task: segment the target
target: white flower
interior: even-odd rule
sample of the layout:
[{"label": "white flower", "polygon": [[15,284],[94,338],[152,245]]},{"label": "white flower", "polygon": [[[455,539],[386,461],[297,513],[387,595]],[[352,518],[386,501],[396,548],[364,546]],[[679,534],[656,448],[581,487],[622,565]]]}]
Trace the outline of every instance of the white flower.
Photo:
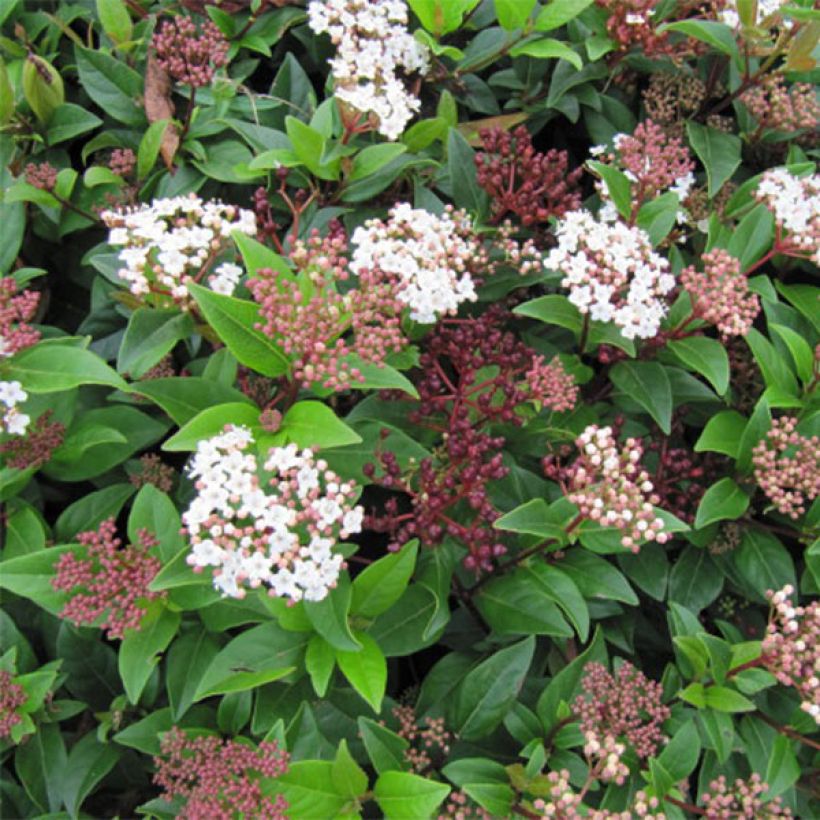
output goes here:
[{"label": "white flower", "polygon": [[429,63],[429,50],[411,35],[407,28],[408,14],[405,0],[314,0],[308,4],[308,24],[315,33],[328,33],[336,48],[336,56],[331,62],[331,70],[334,77],[336,97],[362,113],[370,112],[376,116],[380,133],[392,140],[398,139],[412,115],[420,109],[420,100],[408,92],[402,79],[405,74],[425,71]]},{"label": "white flower", "polygon": [[9,434],[20,436],[24,435],[30,422],[30,417],[26,414],[19,412],[15,407],[6,412],[4,419],[4,423],[6,430]]},{"label": "white flower", "polygon": [[355,230],[350,240],[355,247],[349,267],[356,274],[366,269],[377,268],[396,277],[398,284],[397,298],[410,307],[410,318],[423,323],[434,323],[440,315],[454,315],[462,302],[476,300],[475,285],[467,267],[480,249],[472,233],[469,218],[462,212],[446,212],[439,217],[422,209],[415,209],[407,203],[402,203],[391,209],[387,222],[371,220]]},{"label": "white flower", "polygon": [[11,408],[24,401],[28,398],[27,394],[22,388],[20,381],[0,381],[0,400],[6,407]]}]

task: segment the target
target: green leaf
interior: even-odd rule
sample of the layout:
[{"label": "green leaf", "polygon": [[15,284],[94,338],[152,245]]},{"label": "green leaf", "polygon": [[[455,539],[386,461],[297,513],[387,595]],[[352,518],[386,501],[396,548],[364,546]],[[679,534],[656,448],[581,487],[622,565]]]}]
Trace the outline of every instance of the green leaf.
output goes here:
[{"label": "green leaf", "polygon": [[510,511],[499,518],[493,523],[494,529],[534,535],[546,540],[551,539],[559,543],[565,540],[565,533],[562,524],[550,510],[550,506],[542,498],[534,498]]},{"label": "green leaf", "polygon": [[782,794],[796,783],[802,772],[802,768],[794,751],[792,740],[784,735],[777,735],[772,746],[765,775],[765,782],[769,785],[765,796],[770,799]]},{"label": "green leaf", "polygon": [[731,477],[724,477],[709,487],[701,498],[696,515],[695,528],[701,529],[711,523],[722,520],[734,520],[741,517],[749,507],[749,496]]},{"label": "green leaf", "polygon": [[118,483],[88,494],[72,504],[61,513],[55,526],[55,535],[59,542],[70,542],[79,531],[96,529],[103,520],[110,517],[116,518],[127,500],[137,491],[131,483]]},{"label": "green leaf", "polygon": [[66,773],[67,755],[64,742],[58,724],[42,724],[35,733],[15,750],[15,770],[28,795],[42,812],[57,812],[62,804],[63,779]]},{"label": "green leaf", "polygon": [[705,377],[714,388],[718,395],[723,396],[728,389],[730,377],[729,359],[725,348],[718,340],[702,336],[695,336],[687,338],[668,342],[667,347],[684,365]]},{"label": "green leaf", "polygon": [[240,363],[265,376],[275,377],[288,373],[289,361],[276,344],[260,331],[255,329],[255,325],[260,322],[259,309],[255,303],[216,293],[199,285],[190,284],[188,288],[209,324]]},{"label": "green leaf", "polygon": [[98,740],[96,732],[90,731],[74,744],[70,751],[62,777],[62,796],[67,812],[73,818],[77,817],[82,803],[98,784],[118,762],[122,751],[110,744],[102,743]]},{"label": "green leaf", "polygon": [[139,382],[133,386],[133,391],[148,398],[160,407],[179,426],[183,426],[202,411],[217,405],[244,403],[254,408],[252,401],[238,390],[207,378],[193,377],[169,377]]},{"label": "green leaf", "polygon": [[637,225],[646,232],[652,245],[657,246],[664,240],[675,225],[680,211],[680,200],[677,194],[670,191],[655,198],[643,204],[639,210],[636,219]]},{"label": "green leaf", "polygon": [[259,426],[259,409],[251,405],[243,403],[229,403],[215,406],[202,411],[189,421],[173,436],[162,445],[162,449],[169,452],[184,451],[194,451],[200,441],[214,437],[224,431],[226,425],[246,426],[253,430]]},{"label": "green leaf", "polygon": [[335,653],[330,644],[319,635],[313,635],[308,644],[305,659],[305,666],[310,677],[314,690],[319,697],[324,697],[335,666]]},{"label": "green leaf", "polygon": [[72,103],[64,103],[55,109],[50,119],[47,134],[48,144],[52,146],[73,138],[96,128],[102,124],[102,120],[94,114],[79,106]]},{"label": "green leaf", "polygon": [[385,820],[422,820],[430,817],[438,806],[443,802],[450,792],[450,786],[407,772],[388,771],[379,775],[373,790],[374,797],[380,808],[384,813]]},{"label": "green leaf", "polygon": [[305,634],[285,631],[274,622],[267,622],[247,630],[231,640],[215,657],[201,678],[194,697],[195,702],[210,695],[249,689],[278,679],[290,673],[300,663],[308,639]]},{"label": "green leaf", "polygon": [[806,284],[785,284],[777,279],[775,286],[780,294],[788,301],[807,319],[811,322],[815,330],[820,332],[820,308],[817,301],[817,286]]},{"label": "green leaf", "polygon": [[686,126],[690,144],[706,169],[708,184],[708,197],[713,198],[734,173],[741,163],[741,141],[738,136],[687,120]]},{"label": "green leaf", "polygon": [[294,279],[294,274],[287,262],[272,250],[258,241],[238,231],[233,231],[232,237],[240,252],[246,269],[251,276],[256,276],[260,270],[268,268],[284,274],[287,278]]},{"label": "green leaf", "polygon": [[547,564],[539,560],[531,560],[524,569],[525,573],[533,578],[539,586],[559,607],[573,626],[582,642],[587,641],[589,630],[590,620],[587,606],[577,586],[569,576],[558,567]]},{"label": "green leaf", "polygon": [[777,537],[767,532],[752,528],[746,528],[743,534],[740,547],[732,554],[734,565],[741,576],[757,594],[759,601],[765,601],[766,590],[778,590],[789,584],[796,587],[796,575],[793,560],[789,552]]},{"label": "green leaf", "polygon": [[313,175],[321,179],[333,181],[339,178],[340,161],[338,159],[331,162],[323,162],[326,146],[325,138],[321,133],[294,117],[288,115],[285,120],[285,129],[297,156]]},{"label": "green leaf", "polygon": [[363,647],[357,651],[336,650],[336,661],[341,671],[353,687],[371,707],[377,715],[380,711],[387,680],[387,667],[385,657],[375,640],[367,633],[357,632],[355,637]]},{"label": "green leaf", "polygon": [[380,774],[392,770],[400,771],[406,768],[404,752],[409,748],[409,742],[386,727],[360,715],[357,720],[359,731],[368,756],[376,772]]},{"label": "green leaf", "polygon": [[705,43],[725,54],[738,60],[737,40],[734,31],[726,24],[712,21],[698,20],[685,20],[667,24],[658,28],[658,32],[673,31],[679,32]]},{"label": "green leaf", "polygon": [[337,650],[354,652],[359,650],[362,646],[361,642],[354,637],[350,630],[348,619],[352,595],[352,588],[346,574],[342,574],[335,589],[331,590],[325,598],[319,601],[304,601],[304,612],[316,631]]},{"label": "green leaf", "polygon": [[532,660],[535,644],[533,636],[499,651],[480,663],[464,678],[454,696],[452,724],[462,740],[474,740],[487,736],[500,724],[516,699]]},{"label": "green leaf", "polygon": [[194,702],[196,691],[203,676],[220,650],[220,646],[216,638],[204,629],[200,628],[181,635],[172,644],[166,656],[165,667],[167,695],[173,722],[178,722]]},{"label": "green leaf", "polygon": [[461,23],[463,15],[478,5],[479,0],[408,0],[408,4],[426,29],[437,37],[441,36],[457,29]]},{"label": "green leaf", "polygon": [[517,29],[522,28],[529,18],[536,4],[536,0],[494,0],[496,14],[498,21],[503,28],[509,31],[513,31]]},{"label": "green leaf", "polygon": [[794,362],[796,371],[803,384],[809,383],[813,377],[814,365],[814,352],[806,340],[799,334],[790,328],[780,324],[770,323],[768,328],[781,339],[788,349]]},{"label": "green leaf", "polygon": [[383,143],[366,147],[355,156],[349,178],[352,181],[364,178],[375,174],[386,165],[407,151],[407,146],[400,143]]},{"label": "green leaf", "polygon": [[129,13],[123,0],[96,0],[97,15],[107,36],[116,44],[123,44],[132,39],[133,25]]},{"label": "green leaf", "polygon": [[474,215],[480,216],[486,212],[488,205],[488,197],[485,191],[478,185],[475,164],[475,153],[466,140],[457,129],[451,127],[447,140],[447,158],[453,201],[457,207],[466,209]]},{"label": "green leaf", "polygon": [[61,75],[49,62],[30,52],[24,62],[22,73],[22,88],[26,100],[40,123],[48,123],[53,113],[65,100],[64,84]]},{"label": "green leaf", "polygon": [[541,8],[535,22],[535,30],[540,31],[550,31],[561,27],[576,17],[595,1],[593,0],[553,0]]},{"label": "green leaf", "polygon": [[733,458],[737,457],[742,436],[748,422],[739,412],[732,410],[725,410],[711,417],[704,427],[694,447],[695,452],[718,452],[723,453]]},{"label": "green leaf", "polygon": [[397,552],[388,554],[368,566],[353,580],[351,610],[354,614],[372,618],[386,611],[397,602],[406,588],[415,568],[418,551],[418,540],[414,539],[406,544]]},{"label": "green leaf", "polygon": [[539,59],[561,59],[567,61],[580,71],[583,66],[583,62],[579,54],[567,44],[552,38],[544,38],[528,41],[511,49],[509,54],[513,57],[527,56]]},{"label": "green leaf", "polygon": [[671,431],[671,420],[673,405],[671,386],[664,367],[657,362],[641,361],[624,361],[616,364],[610,371],[610,380],[624,394],[638,403],[656,421],[663,432],[669,435]]},{"label": "green leaf", "polygon": [[178,342],[189,337],[194,332],[190,314],[174,310],[160,310],[148,308],[139,308],[130,316],[118,355],[117,366],[118,372],[130,374],[131,378],[139,378],[171,351]]},{"label": "green leaf", "polygon": [[280,431],[290,441],[294,442],[301,447],[317,447],[321,448],[340,447],[350,444],[360,443],[363,439],[354,430],[338,418],[331,408],[318,401],[307,400],[294,403],[284,414]]},{"label": "green leaf", "polygon": [[152,602],[142,619],[138,630],[129,629],[121,643],[118,655],[119,672],[129,701],[136,705],[155,667],[159,661],[159,654],[166,649],[175,635],[181,620],[181,613],[169,611],[161,602]]},{"label": "green leaf", "polygon": [[626,219],[630,217],[632,209],[632,194],[631,183],[624,173],[613,166],[596,161],[590,161],[586,164],[593,172],[603,180],[606,185],[609,195],[621,216]]},{"label": "green leaf", "polygon": [[549,731],[560,718],[561,703],[569,704],[578,693],[581,680],[587,665],[592,662],[607,663],[606,645],[602,630],[599,625],[589,646],[579,655],[556,674],[542,692],[537,702],[536,711],[545,731]]},{"label": "green leaf", "polygon": [[101,109],[118,121],[131,126],[144,126],[145,116],[140,100],[143,94],[143,80],[140,74],[120,61],[102,51],[75,46],[75,58],[82,86],[91,98]]},{"label": "green leaf", "polygon": [[741,270],[745,270],[754,263],[760,259],[763,254],[772,244],[775,232],[774,216],[762,202],[745,215],[732,233],[726,248],[730,254],[740,260]]},{"label": "green leaf", "polygon": [[705,705],[717,711],[731,713],[743,712],[756,710],[755,704],[747,698],[735,690],[724,686],[710,686],[705,689]]},{"label": "green leaf", "polygon": [[703,709],[698,712],[698,718],[708,739],[708,747],[714,751],[719,763],[725,763],[732,751],[735,737],[734,725],[732,719],[728,714],[710,709]]},{"label": "green leaf", "polygon": [[172,122],[168,119],[164,119],[153,122],[141,137],[137,155],[137,176],[139,180],[145,179],[153,168],[157,161],[165,132]]},{"label": "green leaf", "polygon": [[552,294],[528,301],[514,308],[512,313],[537,319],[545,323],[560,326],[572,331],[575,335],[579,335],[583,326],[584,318],[578,309],[569,300],[566,296]]},{"label": "green leaf", "polygon": [[4,368],[4,379],[20,381],[24,390],[31,393],[51,393],[64,391],[81,385],[94,384],[110,386],[127,391],[128,386],[116,372],[107,365],[96,355],[90,351],[79,347],[47,342],[42,342],[20,352]]},{"label": "green leaf", "polygon": [[148,530],[159,542],[158,551],[163,561],[169,561],[185,547],[184,539],[180,533],[181,525],[180,516],[174,504],[166,494],[149,483],[142,487],[134,500],[128,522],[128,537],[133,544],[138,542],[140,530]]},{"label": "green leaf", "polygon": [[694,770],[700,757],[701,744],[697,729],[693,721],[686,721],[675,733],[668,743],[657,757],[658,761],[673,778],[676,783],[688,777]]},{"label": "green leaf", "polygon": [[332,777],[334,785],[340,794],[347,794],[350,799],[359,799],[368,789],[368,778],[365,772],[355,761],[349,751],[346,740],[342,739],[339,745],[336,756],[333,762]]},{"label": "green leaf", "polygon": [[622,573],[606,560],[584,549],[572,549],[566,554],[560,565],[562,571],[569,575],[584,596],[588,600],[596,598],[619,601],[632,605],[638,604],[638,598]]},{"label": "green leaf", "polygon": [[669,580],[669,598],[695,613],[699,612],[715,600],[723,587],[723,576],[708,551],[689,544],[673,565]]},{"label": "green leaf", "polygon": [[553,595],[549,594],[533,573],[521,568],[513,572],[489,582],[479,591],[474,600],[481,614],[494,631],[500,635],[547,635],[567,638],[572,635],[572,630],[562,616]]},{"label": "green leaf", "polygon": [[325,760],[301,760],[290,764],[286,773],[270,780],[269,785],[272,794],[281,793],[287,802],[289,815],[295,818],[300,817],[327,818],[339,816],[343,808],[349,801],[346,791],[339,792],[333,780],[333,763]]},{"label": "green leaf", "polygon": [[34,601],[38,606],[54,614],[59,612],[66,600],[66,593],[54,589],[51,582],[55,576],[55,565],[65,552],[78,552],[83,549],[77,545],[60,545],[49,549],[22,555],[0,563],[0,588]]}]

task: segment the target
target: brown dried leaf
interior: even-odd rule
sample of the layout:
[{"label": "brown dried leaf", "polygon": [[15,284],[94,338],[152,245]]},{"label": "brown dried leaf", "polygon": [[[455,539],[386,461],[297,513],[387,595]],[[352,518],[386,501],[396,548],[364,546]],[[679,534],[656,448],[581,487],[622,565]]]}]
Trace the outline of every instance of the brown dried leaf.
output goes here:
[{"label": "brown dried leaf", "polygon": [[[144,107],[149,124],[162,120],[173,120],[175,116],[175,111],[171,96],[171,83],[169,75],[158,63],[155,52],[151,50],[148,54],[145,81]],[[180,144],[179,132],[173,122],[169,122],[164,132],[160,148],[160,155],[169,171],[173,171],[173,160]]]}]

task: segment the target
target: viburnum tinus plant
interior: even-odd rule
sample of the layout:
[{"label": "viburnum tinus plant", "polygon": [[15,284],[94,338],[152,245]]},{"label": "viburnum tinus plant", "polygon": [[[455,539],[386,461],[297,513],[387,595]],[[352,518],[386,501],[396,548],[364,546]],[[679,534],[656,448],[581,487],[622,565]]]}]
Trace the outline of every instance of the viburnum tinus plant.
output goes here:
[{"label": "viburnum tinus plant", "polygon": [[820,10],[809,0],[11,0],[0,7],[0,591],[0,813],[3,817],[298,818],[810,818],[820,816],[820,293],[819,68]]}]

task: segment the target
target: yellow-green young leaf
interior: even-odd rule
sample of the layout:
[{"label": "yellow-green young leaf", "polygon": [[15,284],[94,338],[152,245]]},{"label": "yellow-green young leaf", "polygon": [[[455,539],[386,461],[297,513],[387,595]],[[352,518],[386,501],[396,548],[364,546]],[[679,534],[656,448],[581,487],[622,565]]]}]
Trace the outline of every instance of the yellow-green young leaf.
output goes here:
[{"label": "yellow-green young leaf", "polygon": [[23,91],[26,99],[38,120],[42,123],[47,123],[55,109],[65,101],[63,81],[58,71],[49,63],[36,55],[30,54],[25,61],[22,74]]},{"label": "yellow-green young leaf", "polygon": [[153,168],[159,155],[160,150],[165,132],[170,123],[169,119],[163,119],[152,123],[143,135],[138,149],[137,162],[137,175],[140,180],[144,179]]},{"label": "yellow-green young leaf", "polygon": [[289,441],[294,442],[301,447],[338,447],[362,442],[361,436],[337,417],[332,409],[319,401],[306,400],[295,403],[287,411],[282,419],[280,431]]},{"label": "yellow-green young leaf", "polygon": [[237,402],[233,402],[208,408],[199,413],[163,444],[162,449],[171,452],[196,450],[199,441],[210,438],[217,435],[223,431],[226,425],[230,424],[247,426],[253,431],[259,424],[259,408],[251,405]]},{"label": "yellow-green young leaf", "polygon": [[105,33],[115,44],[119,45],[130,40],[133,32],[133,25],[129,14],[123,0],[96,0],[97,13]]},{"label": "yellow-green young leaf", "polygon": [[354,157],[352,169],[350,175],[350,180],[357,180],[374,174],[394,159],[406,152],[407,146],[400,143],[384,143],[366,147]]},{"label": "yellow-green young leaf", "polygon": [[9,121],[14,112],[14,92],[8,75],[8,71],[4,61],[0,57],[0,125],[4,124]]},{"label": "yellow-green young leaf", "polygon": [[373,790],[376,801],[383,812],[386,820],[422,820],[431,816],[435,810],[450,793],[450,787],[446,784],[431,780],[407,772],[387,771],[380,775]]},{"label": "yellow-green young leaf", "polygon": [[346,794],[354,800],[360,797],[366,792],[368,785],[368,778],[365,772],[355,761],[349,751],[346,740],[342,739],[338,748],[331,772],[332,781],[339,794]]},{"label": "yellow-green young leaf", "polygon": [[552,0],[541,9],[536,19],[535,28],[539,31],[547,31],[556,29],[561,27],[584,11],[595,0]]},{"label": "yellow-green young leaf", "polygon": [[740,517],[745,512],[749,505],[749,495],[739,487],[731,477],[724,477],[707,489],[701,500],[696,514],[695,527],[700,529],[714,522],[727,519],[734,520]]},{"label": "yellow-green young leaf", "polygon": [[551,38],[545,38],[528,42],[511,49],[510,55],[514,57],[519,56],[528,56],[541,59],[562,59],[572,64],[579,72],[584,65],[580,55],[567,44]]},{"label": "yellow-green young leaf", "polygon": [[369,566],[354,579],[352,587],[353,593],[351,610],[354,614],[372,618],[388,610],[401,596],[407,586],[415,568],[418,549],[418,540],[414,539],[403,546],[400,551],[386,555]]},{"label": "yellow-green young leaf", "polygon": [[494,0],[497,18],[502,27],[509,31],[522,28],[527,21],[536,3],[535,0]]},{"label": "yellow-green young leaf", "polygon": [[753,711],[757,708],[753,702],[735,690],[724,686],[713,686],[705,688],[705,705],[717,711],[734,713],[739,712]]},{"label": "yellow-green young leaf", "polygon": [[352,652],[336,650],[336,659],[340,669],[352,686],[367,702],[377,714],[380,712],[386,686],[387,676],[387,666],[385,657],[375,640],[366,633],[360,632],[355,636],[362,645],[361,650]]}]

